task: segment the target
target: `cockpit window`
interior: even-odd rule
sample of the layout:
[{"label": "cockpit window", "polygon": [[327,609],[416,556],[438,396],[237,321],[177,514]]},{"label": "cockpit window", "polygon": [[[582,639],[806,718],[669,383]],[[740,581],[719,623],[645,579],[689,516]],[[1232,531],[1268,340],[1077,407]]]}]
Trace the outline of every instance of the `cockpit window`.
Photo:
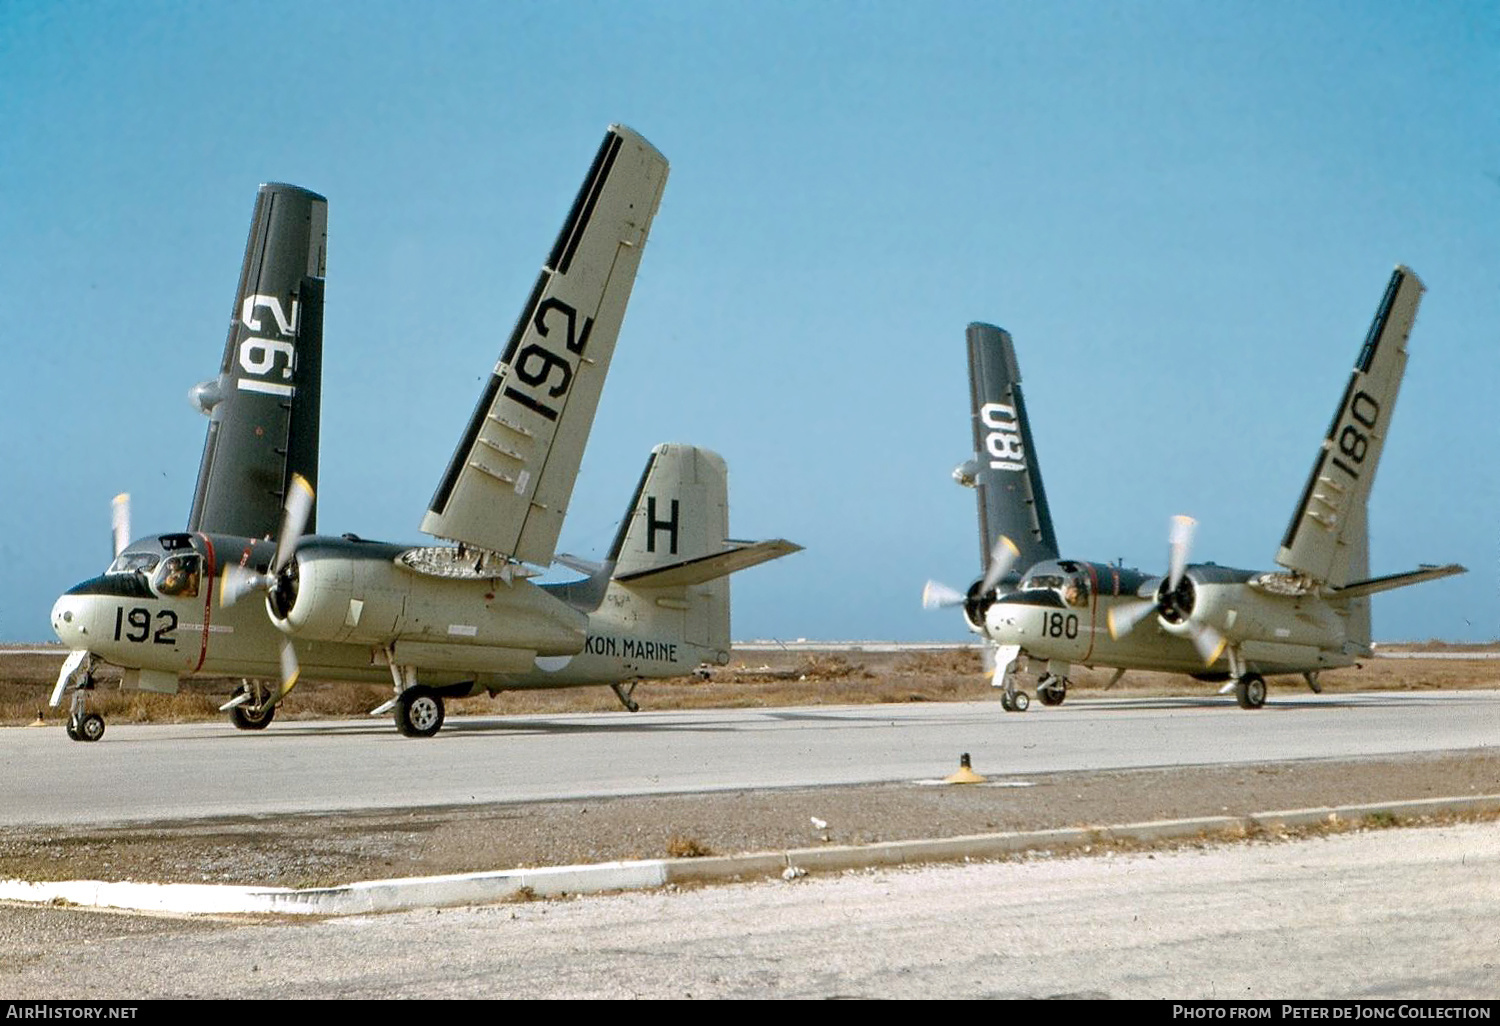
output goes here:
[{"label": "cockpit window", "polygon": [[119,555],[114,561],[106,572],[110,574],[123,574],[139,572],[148,573],[156,567],[161,558],[157,554],[149,552],[127,552]]},{"label": "cockpit window", "polygon": [[159,594],[168,597],[196,597],[199,591],[200,565],[199,556],[195,553],[172,556],[163,562],[153,577],[152,585]]},{"label": "cockpit window", "polygon": [[1052,591],[1070,607],[1086,607],[1090,600],[1090,587],[1087,573],[1081,571],[1064,573],[1052,570],[1032,574],[1022,581],[1020,586],[1023,591],[1034,590]]}]

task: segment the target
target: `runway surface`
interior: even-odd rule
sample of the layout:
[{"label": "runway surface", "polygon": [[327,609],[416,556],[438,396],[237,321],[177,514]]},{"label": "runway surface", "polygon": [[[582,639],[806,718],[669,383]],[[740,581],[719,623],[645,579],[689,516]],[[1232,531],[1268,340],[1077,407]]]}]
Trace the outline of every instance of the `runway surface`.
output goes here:
[{"label": "runway surface", "polygon": [[882,782],[941,777],[955,769],[960,753],[970,752],[976,769],[990,775],[1025,775],[1053,771],[1340,758],[1486,748],[1500,738],[1500,691],[1319,696],[1275,700],[1259,711],[1243,711],[1227,699],[1085,700],[1008,715],[995,702],[688,712],[454,719],[432,740],[398,737],[388,720],[277,723],[264,733],[237,732],[226,724],[135,726],[113,723],[98,744],[69,743],[59,727],[0,730],[0,769],[7,783],[0,809],[0,826],[102,823],[231,815],[532,801],[562,798]]}]

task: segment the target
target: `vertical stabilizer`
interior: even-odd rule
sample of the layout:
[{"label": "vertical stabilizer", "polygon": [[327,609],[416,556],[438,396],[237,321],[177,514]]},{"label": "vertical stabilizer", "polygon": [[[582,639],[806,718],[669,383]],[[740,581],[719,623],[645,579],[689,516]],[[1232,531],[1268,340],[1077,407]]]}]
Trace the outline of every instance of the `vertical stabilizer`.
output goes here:
[{"label": "vertical stabilizer", "polygon": [[1414,272],[1399,265],[1391,278],[1365,340],[1276,557],[1277,563],[1315,583],[1338,587],[1363,578],[1368,568],[1366,508],[1407,361],[1407,344],[1424,288]]},{"label": "vertical stabilizer", "polygon": [[996,540],[1003,535],[1013,540],[1020,553],[1011,576],[1038,562],[1058,557],[1058,550],[1021,389],[1021,377],[1010,334],[989,324],[971,323],[967,331],[975,457],[971,473],[959,478],[977,489],[982,567],[988,565]]},{"label": "vertical stabilizer", "polygon": [[[193,388],[192,399],[210,421],[187,529],[257,538],[272,535],[280,524],[284,495],[294,473],[317,485],[323,307],[328,201],[314,193],[288,184],[262,184],[258,194],[219,375]],[[310,515],[307,531],[315,529]]]}]

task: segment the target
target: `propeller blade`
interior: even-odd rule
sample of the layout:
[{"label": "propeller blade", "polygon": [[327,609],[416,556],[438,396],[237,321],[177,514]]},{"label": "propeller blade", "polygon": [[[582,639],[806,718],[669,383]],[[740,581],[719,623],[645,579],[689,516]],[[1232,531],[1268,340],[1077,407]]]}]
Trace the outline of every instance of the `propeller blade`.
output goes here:
[{"label": "propeller blade", "polygon": [[1157,610],[1157,603],[1152,599],[1143,599],[1137,601],[1122,603],[1110,607],[1107,614],[1107,623],[1111,638],[1116,640],[1129,633],[1145,618]]},{"label": "propeller blade", "polygon": [[300,668],[291,639],[283,634],[281,639],[280,662],[281,678],[279,688],[275,701],[278,702],[290,692],[297,682],[300,674]]},{"label": "propeller blade", "polygon": [[922,604],[924,609],[930,609],[948,608],[962,604],[965,600],[965,595],[946,585],[930,579],[923,589]]},{"label": "propeller blade", "polygon": [[1175,591],[1183,576],[1197,523],[1192,517],[1179,515],[1172,517],[1169,540],[1169,574],[1168,591]]},{"label": "propeller blade", "polygon": [[314,495],[312,487],[300,474],[293,474],[286,498],[283,522],[271,568],[272,575],[278,574],[294,554],[312,509]]},{"label": "propeller blade", "polygon": [[112,500],[111,509],[111,519],[114,555],[117,558],[130,542],[130,497],[128,493],[120,493]]},{"label": "propeller blade", "polygon": [[220,607],[232,606],[246,594],[259,588],[268,586],[268,577],[238,564],[230,564],[223,569],[220,585]]},{"label": "propeller blade", "polygon": [[1211,666],[1222,655],[1227,643],[1227,639],[1215,629],[1206,625],[1190,623],[1191,639],[1195,647],[1204,661],[1205,667]]},{"label": "propeller blade", "polygon": [[990,564],[985,574],[979,593],[983,595],[991,591],[1012,567],[1019,557],[1019,549],[1008,537],[1002,535],[997,541],[991,553]]}]

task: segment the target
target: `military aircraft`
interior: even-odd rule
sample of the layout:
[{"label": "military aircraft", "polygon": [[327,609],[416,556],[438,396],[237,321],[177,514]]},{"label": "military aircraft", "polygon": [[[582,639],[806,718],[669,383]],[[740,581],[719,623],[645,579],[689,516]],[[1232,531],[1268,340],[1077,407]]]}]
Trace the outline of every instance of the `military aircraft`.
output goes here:
[{"label": "military aircraft", "polygon": [[748,542],[728,540],[727,470],[721,457],[686,445],[655,447],[604,563],[556,557],[584,578],[550,585],[530,580],[550,564],[647,236],[668,174],[667,160],[638,133],[611,126],[421,522],[421,531],[452,544],[403,545],[313,534],[327,201],[296,186],[268,185],[260,189],[220,375],[191,393],[211,421],[187,531],[129,540],[128,501],[115,500],[115,560],[104,574],[69,589],[53,606],[52,629],[71,649],[51,698],[53,707],[73,688],[67,733],[81,742],[102,737],[105,721],[88,707],[96,670],[103,662],[123,668],[124,686],[172,694],[185,676],[241,677],[244,682],[223,709],[241,729],[263,729],[300,676],[337,681],[392,681],[394,696],[372,714],[390,712],[406,736],[432,736],[443,726],[446,698],[508,689],[607,684],[632,712],[634,686],[640,679],[688,674],[704,663],[728,662],[730,573],[800,549],[787,541]]},{"label": "military aircraft", "polygon": [[926,608],[961,606],[970,628],[993,643],[994,681],[1006,711],[1025,711],[1030,700],[1016,679],[1038,663],[1036,694],[1046,706],[1064,702],[1073,664],[1116,668],[1111,687],[1129,669],[1187,673],[1202,681],[1226,681],[1242,708],[1258,709],[1266,702],[1266,675],[1300,673],[1316,693],[1322,669],[1347,666],[1371,654],[1370,595],[1466,571],[1460,565],[1427,566],[1408,572],[1371,578],[1368,566],[1367,502],[1405,368],[1406,346],[1424,287],[1412,271],[1395,268],[1276,556],[1279,570],[1259,571],[1188,562],[1196,521],[1182,515],[1171,519],[1166,573],[1152,574],[1111,564],[1060,558],[1021,393],[1021,379],[1010,334],[987,324],[970,324],[968,334],[975,456],[954,470],[955,480],[977,489],[983,573],[964,594],[932,580],[923,591]]}]

